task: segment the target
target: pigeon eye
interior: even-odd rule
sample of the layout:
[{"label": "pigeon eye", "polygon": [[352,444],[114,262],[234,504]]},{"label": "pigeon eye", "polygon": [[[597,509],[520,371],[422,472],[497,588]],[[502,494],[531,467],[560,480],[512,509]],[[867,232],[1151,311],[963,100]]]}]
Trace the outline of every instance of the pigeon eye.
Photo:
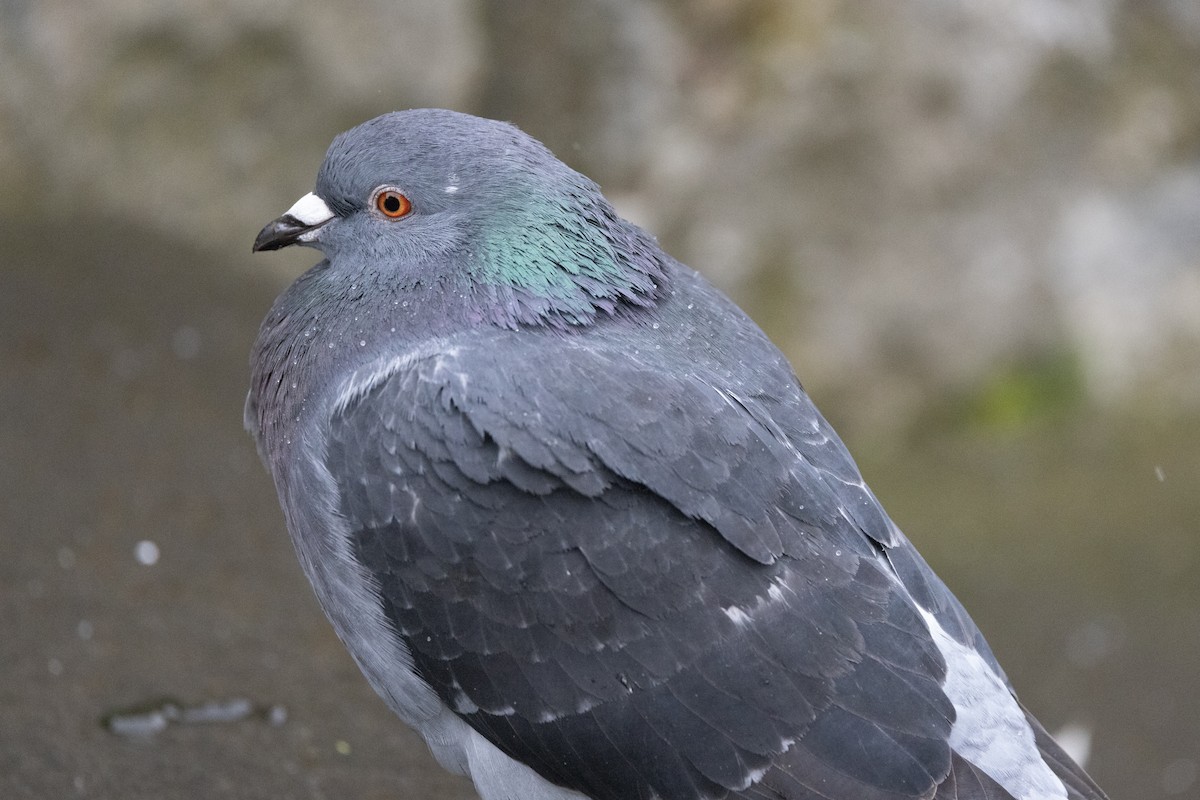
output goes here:
[{"label": "pigeon eye", "polygon": [[375,206],[386,218],[397,219],[405,216],[411,212],[412,206],[411,201],[402,193],[394,189],[385,189],[377,192],[374,201]]}]

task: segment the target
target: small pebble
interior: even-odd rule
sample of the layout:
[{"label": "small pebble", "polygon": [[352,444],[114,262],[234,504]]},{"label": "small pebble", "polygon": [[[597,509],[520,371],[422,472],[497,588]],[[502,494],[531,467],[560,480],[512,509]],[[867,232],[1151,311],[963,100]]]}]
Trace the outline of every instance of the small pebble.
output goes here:
[{"label": "small pebble", "polygon": [[280,727],[287,722],[288,714],[286,707],[282,705],[276,704],[270,706],[266,711],[265,718],[268,724],[274,727]]},{"label": "small pebble", "polygon": [[167,727],[169,720],[162,710],[154,710],[143,713],[113,714],[105,720],[106,727],[112,732],[119,735],[135,737],[143,737],[159,733]]},{"label": "small pebble", "polygon": [[236,698],[226,701],[211,701],[197,705],[183,708],[179,721],[184,724],[192,724],[218,722],[231,722],[240,720],[250,716],[253,712],[253,706],[249,700],[244,698]]},{"label": "small pebble", "polygon": [[192,725],[238,722],[257,715],[273,727],[283,726],[287,719],[287,710],[283,705],[257,706],[248,699],[239,697],[226,700],[215,700],[192,705],[185,705],[171,699],[164,699],[149,705],[143,705],[110,713],[102,719],[103,725],[110,731],[119,735],[138,737],[157,734],[171,724]]},{"label": "small pebble", "polygon": [[155,542],[148,540],[141,540],[136,544],[134,552],[136,560],[142,565],[149,566],[156,564],[159,560],[160,552],[159,548]]}]

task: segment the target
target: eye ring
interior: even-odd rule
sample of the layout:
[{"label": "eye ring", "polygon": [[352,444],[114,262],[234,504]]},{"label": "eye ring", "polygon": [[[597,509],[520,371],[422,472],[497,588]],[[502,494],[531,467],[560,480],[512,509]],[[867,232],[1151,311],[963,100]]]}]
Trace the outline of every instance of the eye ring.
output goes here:
[{"label": "eye ring", "polygon": [[376,210],[385,217],[391,219],[400,219],[412,212],[412,204],[406,195],[394,188],[385,187],[376,190],[373,199],[373,204]]}]

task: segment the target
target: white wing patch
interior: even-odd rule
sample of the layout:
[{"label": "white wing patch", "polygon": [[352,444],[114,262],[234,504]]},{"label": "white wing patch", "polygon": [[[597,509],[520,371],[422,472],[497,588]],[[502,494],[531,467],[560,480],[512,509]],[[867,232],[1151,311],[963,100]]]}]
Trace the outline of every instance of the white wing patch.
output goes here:
[{"label": "white wing patch", "polygon": [[947,669],[944,690],[954,706],[957,715],[949,737],[951,747],[1001,785],[1018,800],[1067,800],[1067,793],[1063,784],[1041,757],[1025,715],[1008,688],[978,653],[953,639],[927,610],[920,609],[935,643],[946,661]]},{"label": "white wing patch", "polygon": [[723,611],[734,624],[739,627],[746,627],[751,623],[752,619],[750,615],[742,609],[736,606],[724,607]]},{"label": "white wing patch", "polygon": [[464,748],[470,775],[482,800],[588,800],[583,794],[550,783],[535,772],[532,768],[509,757],[481,735],[472,730]]},{"label": "white wing patch", "polygon": [[[343,380],[336,393],[332,409],[334,415],[343,414],[348,407],[359,401],[362,397],[396,373],[421,360],[436,357],[436,369],[441,370],[447,367],[447,362],[459,354],[459,349],[439,339],[434,339],[400,355],[383,357],[355,370]],[[463,386],[467,380],[465,374],[455,373],[455,376]]]},{"label": "white wing patch", "polygon": [[722,608],[723,613],[739,628],[744,628],[751,625],[765,610],[785,600],[783,589],[787,587],[783,576],[776,576],[768,588],[766,596],[759,595],[755,597],[752,604],[744,606],[733,605]]}]

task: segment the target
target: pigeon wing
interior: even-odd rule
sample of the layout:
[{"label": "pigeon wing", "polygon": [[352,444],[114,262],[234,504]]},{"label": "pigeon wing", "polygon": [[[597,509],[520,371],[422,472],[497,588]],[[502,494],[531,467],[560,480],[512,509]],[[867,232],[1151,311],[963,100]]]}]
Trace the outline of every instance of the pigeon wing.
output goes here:
[{"label": "pigeon wing", "polygon": [[[948,745],[956,710],[944,691],[946,661],[897,573],[907,573],[949,631],[980,638],[966,615],[874,503],[848,457],[839,465],[830,453],[844,450],[800,390],[730,392],[712,375],[669,373],[619,352],[564,338],[549,357],[524,336],[503,353],[467,347],[401,362],[349,393],[334,415],[327,443],[327,468],[338,484],[339,512],[349,524],[352,552],[376,581],[385,615],[412,654],[414,668],[450,708],[487,739],[552,782],[598,798],[658,797],[897,798],[1007,798],[1007,794]],[[773,422],[786,402],[793,435]]]}]

